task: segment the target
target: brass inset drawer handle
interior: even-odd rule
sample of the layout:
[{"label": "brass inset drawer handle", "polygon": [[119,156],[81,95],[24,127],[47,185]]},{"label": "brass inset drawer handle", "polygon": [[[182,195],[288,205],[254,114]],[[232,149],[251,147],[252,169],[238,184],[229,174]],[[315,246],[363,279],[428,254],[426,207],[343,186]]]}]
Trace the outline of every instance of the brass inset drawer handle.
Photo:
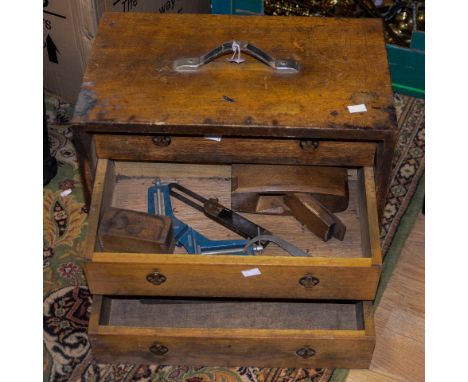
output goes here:
[{"label": "brass inset drawer handle", "polygon": [[319,284],[320,280],[316,277],[310,274],[306,274],[306,275],[300,278],[299,280],[299,284],[306,288],[311,288]]},{"label": "brass inset drawer handle", "polygon": [[155,343],[157,344],[154,344],[149,348],[150,352],[156,355],[163,355],[167,353],[168,352],[168,348],[165,346],[161,344]]},{"label": "brass inset drawer handle", "polygon": [[307,150],[308,149],[312,149],[314,150],[318,148],[320,144],[320,141],[318,140],[300,140],[299,144],[301,149]]},{"label": "brass inset drawer handle", "polygon": [[156,146],[163,147],[169,146],[171,143],[171,137],[169,136],[156,136],[152,137],[152,139],[153,142]]},{"label": "brass inset drawer handle", "polygon": [[159,272],[159,271],[155,271],[150,273],[146,276],[146,280],[151,283],[155,285],[160,285],[166,281],[167,280],[166,276]]},{"label": "brass inset drawer handle", "polygon": [[296,355],[304,359],[306,359],[312,357],[316,354],[316,351],[308,346],[304,346],[296,351]]}]

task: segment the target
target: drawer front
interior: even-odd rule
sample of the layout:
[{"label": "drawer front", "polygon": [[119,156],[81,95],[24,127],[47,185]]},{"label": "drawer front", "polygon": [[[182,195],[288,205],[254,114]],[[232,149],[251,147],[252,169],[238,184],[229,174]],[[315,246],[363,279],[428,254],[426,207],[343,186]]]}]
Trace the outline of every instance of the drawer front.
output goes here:
[{"label": "drawer front", "polygon": [[[141,310],[137,307],[120,310],[109,305],[102,309],[101,304],[104,297],[95,295],[89,327],[89,335],[93,356],[100,362],[140,363],[149,364],[188,364],[196,366],[215,366],[232,367],[241,365],[261,367],[317,367],[368,368],[375,344],[375,334],[373,330],[373,318],[369,302],[359,303],[361,311],[354,312],[355,320],[359,321],[355,327],[342,330],[335,328],[325,330],[305,328],[289,329],[285,328],[277,329],[247,328],[244,324],[234,328],[211,327],[210,314],[205,328],[195,327],[180,327],[178,318],[174,317],[172,327],[149,326],[147,322],[149,313],[147,309]],[[341,318],[336,318],[332,312],[329,316],[329,320],[346,321],[349,314],[342,311]],[[120,313],[132,318],[114,317]],[[227,315],[225,311],[219,315]],[[277,316],[271,321],[277,321]]]},{"label": "drawer front", "polygon": [[[330,260],[323,260],[330,265],[310,265],[314,260],[284,258],[279,260],[281,265],[272,264],[274,259],[251,258],[246,259],[229,256],[193,256],[186,260],[187,256],[173,255],[142,255],[121,254],[121,261],[116,254],[96,254],[93,262],[84,265],[89,286],[92,293],[114,295],[171,296],[266,297],[310,299],[374,299],[381,268],[371,266],[370,261],[365,266],[366,260],[349,262],[347,266],[333,266]],[[245,278],[242,271],[257,269],[261,274]],[[364,265],[356,267],[356,263],[360,262]],[[146,260],[143,264],[140,260]]]},{"label": "drawer front", "polygon": [[97,157],[120,160],[131,160],[175,162],[222,163],[297,164],[307,165],[354,166],[374,166],[375,143],[367,142],[347,142],[320,140],[272,139],[223,137],[220,142],[207,139],[203,137],[173,136],[129,135],[94,134]]},{"label": "drawer front", "polygon": [[[90,335],[90,339],[93,355],[99,362],[108,363],[163,364],[175,365],[180,364],[189,364],[195,366],[213,366],[234,367],[242,365],[260,367],[283,367],[358,368],[368,368],[371,361],[374,344],[372,339],[350,338],[326,339],[314,336],[297,338],[278,336],[273,333],[269,334],[270,338],[261,338],[257,335],[228,338],[220,333],[214,339],[208,330],[201,333],[191,333],[186,330],[178,330],[164,336],[164,329],[158,330],[135,330],[131,333],[121,335],[112,333],[104,334]],[[311,349],[316,353],[313,357],[304,359],[296,354],[302,349]],[[165,355],[156,355],[151,352],[151,348],[158,345],[163,346],[169,350]]]}]

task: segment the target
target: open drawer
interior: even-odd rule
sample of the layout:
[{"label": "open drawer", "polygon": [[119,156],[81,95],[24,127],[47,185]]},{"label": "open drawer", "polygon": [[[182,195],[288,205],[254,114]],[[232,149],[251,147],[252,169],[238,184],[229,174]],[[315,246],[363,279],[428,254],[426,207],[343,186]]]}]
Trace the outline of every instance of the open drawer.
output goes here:
[{"label": "open drawer", "polygon": [[[206,197],[218,197],[221,204],[230,207],[230,165],[201,165],[114,161],[99,158],[89,216],[88,233],[85,252],[85,272],[92,294],[112,295],[224,297],[261,297],[266,298],[370,300],[374,298],[381,270],[381,257],[373,170],[371,166],[349,171],[349,191],[350,197],[348,209],[337,214],[346,226],[347,231],[344,241],[332,240],[324,242],[311,233],[291,216],[275,216],[248,214],[244,216],[309,253],[310,257],[293,257],[271,243],[260,256],[212,255],[188,255],[179,247],[174,254],[128,253],[103,252],[97,236],[100,219],[104,210],[110,206],[140,211],[147,211],[147,190],[158,176],[164,181],[178,181],[183,185]],[[175,200],[173,205],[176,216],[211,239],[240,239],[237,235],[205,217],[201,213]],[[243,271],[254,269],[254,276],[245,277]],[[150,280],[164,280],[156,285]]]},{"label": "open drawer", "polygon": [[308,367],[369,368],[375,343],[372,307],[370,302],[314,302],[206,300],[143,299],[124,297],[110,297],[95,295],[88,332],[94,357],[101,362],[151,364],[183,364],[213,366]]}]

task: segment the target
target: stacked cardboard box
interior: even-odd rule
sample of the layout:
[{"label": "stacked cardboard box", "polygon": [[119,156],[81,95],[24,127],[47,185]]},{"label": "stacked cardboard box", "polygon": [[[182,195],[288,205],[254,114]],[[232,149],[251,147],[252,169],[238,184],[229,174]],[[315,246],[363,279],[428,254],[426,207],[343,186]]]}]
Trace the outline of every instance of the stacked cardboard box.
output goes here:
[{"label": "stacked cardboard box", "polygon": [[210,0],[43,0],[43,62],[44,88],[71,103],[76,101],[92,43],[95,36],[100,17],[105,12],[132,12],[185,13],[211,13]]}]

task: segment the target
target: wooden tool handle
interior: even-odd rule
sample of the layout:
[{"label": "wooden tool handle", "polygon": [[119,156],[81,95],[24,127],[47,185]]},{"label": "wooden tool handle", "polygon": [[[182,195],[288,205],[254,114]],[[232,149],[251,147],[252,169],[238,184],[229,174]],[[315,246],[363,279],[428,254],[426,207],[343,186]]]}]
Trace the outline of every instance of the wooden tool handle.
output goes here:
[{"label": "wooden tool handle", "polygon": [[340,240],[343,240],[346,232],[346,226],[320,202],[310,194],[302,193],[295,193],[284,196],[285,203],[289,206],[294,217],[308,228],[312,232],[325,241],[328,241],[332,236]]}]

